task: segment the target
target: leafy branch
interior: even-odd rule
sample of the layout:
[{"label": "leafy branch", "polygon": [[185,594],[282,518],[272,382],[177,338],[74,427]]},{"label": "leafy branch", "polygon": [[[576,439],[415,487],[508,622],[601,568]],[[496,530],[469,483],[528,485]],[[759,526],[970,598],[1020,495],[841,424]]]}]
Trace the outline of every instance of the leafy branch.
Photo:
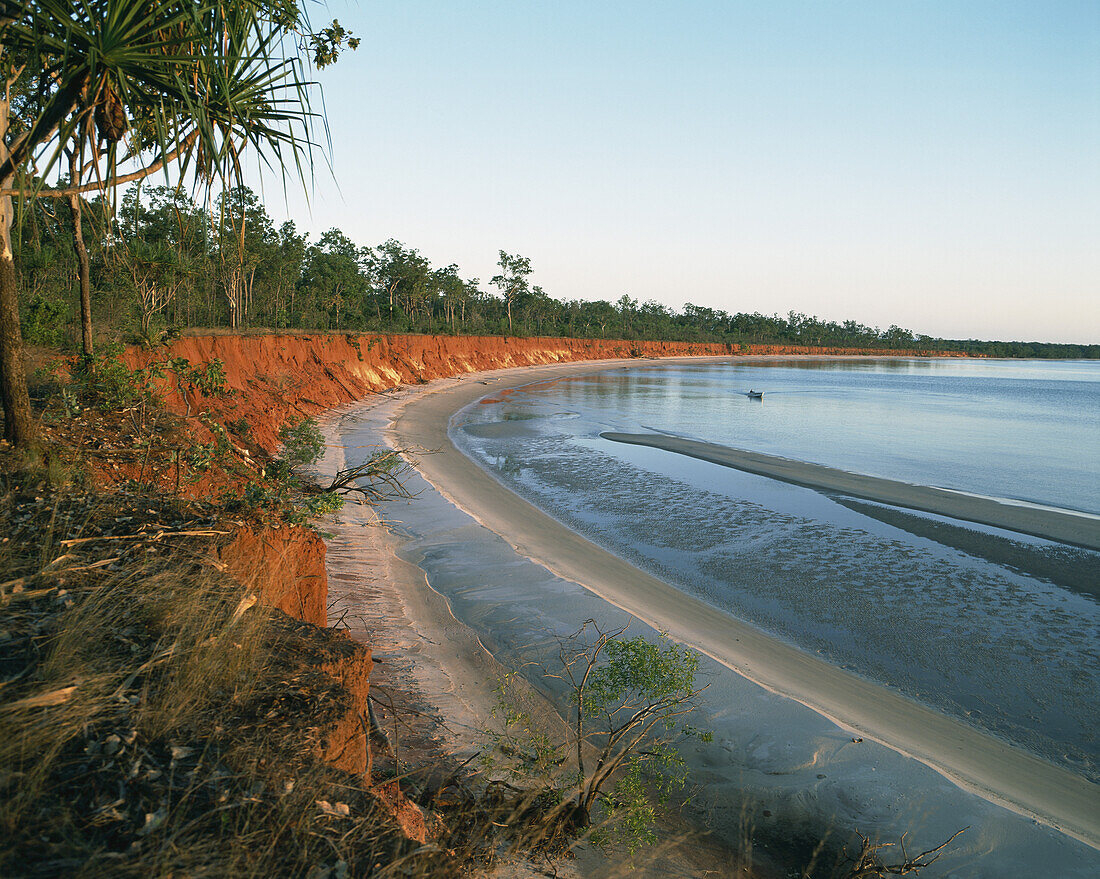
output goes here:
[{"label": "leafy branch", "polygon": [[412,453],[407,449],[385,449],[372,453],[363,463],[338,471],[329,485],[321,491],[349,495],[358,495],[360,502],[373,504],[393,499],[409,499],[415,496],[403,482],[410,468],[407,457]]}]

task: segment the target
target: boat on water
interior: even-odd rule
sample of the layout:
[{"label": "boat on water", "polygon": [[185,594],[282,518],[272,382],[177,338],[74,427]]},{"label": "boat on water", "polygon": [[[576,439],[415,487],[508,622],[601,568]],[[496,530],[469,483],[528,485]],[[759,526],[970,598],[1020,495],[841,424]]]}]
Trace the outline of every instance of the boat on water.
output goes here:
[{"label": "boat on water", "polygon": [[763,392],[750,389],[746,396],[751,399],[762,399]]}]

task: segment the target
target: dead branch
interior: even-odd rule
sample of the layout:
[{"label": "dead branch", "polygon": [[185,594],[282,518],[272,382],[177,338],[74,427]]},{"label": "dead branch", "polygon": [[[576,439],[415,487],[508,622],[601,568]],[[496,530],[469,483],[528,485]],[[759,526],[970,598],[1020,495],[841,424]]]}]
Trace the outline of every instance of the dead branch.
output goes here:
[{"label": "dead branch", "polygon": [[915,875],[938,860],[943,851],[954,839],[967,830],[969,826],[958,830],[942,843],[913,857],[909,856],[906,850],[906,834],[903,834],[899,842],[902,860],[896,863],[884,863],[882,850],[893,847],[893,843],[872,842],[870,838],[857,832],[860,839],[860,850],[854,858],[848,855],[846,846],[843,853],[849,858],[848,872],[844,874],[844,879],[881,879],[881,877]]}]

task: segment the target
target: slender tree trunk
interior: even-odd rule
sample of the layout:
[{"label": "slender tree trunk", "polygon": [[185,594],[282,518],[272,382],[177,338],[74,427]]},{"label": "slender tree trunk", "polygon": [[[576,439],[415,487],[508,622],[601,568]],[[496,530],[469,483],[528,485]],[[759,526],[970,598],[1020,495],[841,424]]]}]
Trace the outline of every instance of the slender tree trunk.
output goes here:
[{"label": "slender tree trunk", "polygon": [[[75,193],[68,196],[73,220],[73,243],[78,262],[78,271],[80,291],[80,308],[82,351],[85,360],[90,362],[93,356],[90,292],[90,264],[82,230],[82,211],[81,196]],[[70,179],[73,186],[80,186],[79,153],[74,149],[70,157]]]},{"label": "slender tree trunk", "polygon": [[[0,196],[0,396],[5,416],[4,437],[17,447],[27,448],[34,443],[35,435],[23,360],[23,348],[18,310],[17,283],[11,241],[11,227],[13,219],[13,208],[10,196]],[[9,189],[13,180],[9,178],[0,184]]]},{"label": "slender tree trunk", "polygon": [[[11,238],[11,230],[14,218],[13,203],[10,195],[0,195],[0,399],[4,412],[4,437],[17,447],[26,448],[33,445],[36,433],[30,405],[23,358],[23,348],[18,310],[18,292]],[[8,160],[8,150],[4,139],[8,131],[9,105],[7,99],[0,99],[0,165]],[[0,190],[10,190],[14,181],[14,174],[0,180]]]}]

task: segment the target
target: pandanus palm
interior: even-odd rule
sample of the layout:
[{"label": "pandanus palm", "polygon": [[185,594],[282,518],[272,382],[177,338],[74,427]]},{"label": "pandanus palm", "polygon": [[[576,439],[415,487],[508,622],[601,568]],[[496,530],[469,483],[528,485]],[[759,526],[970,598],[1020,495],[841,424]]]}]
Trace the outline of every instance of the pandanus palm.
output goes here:
[{"label": "pandanus palm", "polygon": [[[239,178],[243,151],[252,150],[270,167],[305,177],[311,169],[314,121],[303,55],[307,48],[318,54],[318,34],[310,34],[295,0],[0,0],[0,58],[8,87],[0,103],[0,393],[5,416],[5,438],[19,446],[31,445],[35,434],[24,375],[11,238],[13,199],[46,195],[67,197],[139,179],[162,169],[208,181]],[[71,154],[69,186],[47,191],[42,186],[67,149]],[[11,114],[13,88],[19,84],[16,115]]]}]

